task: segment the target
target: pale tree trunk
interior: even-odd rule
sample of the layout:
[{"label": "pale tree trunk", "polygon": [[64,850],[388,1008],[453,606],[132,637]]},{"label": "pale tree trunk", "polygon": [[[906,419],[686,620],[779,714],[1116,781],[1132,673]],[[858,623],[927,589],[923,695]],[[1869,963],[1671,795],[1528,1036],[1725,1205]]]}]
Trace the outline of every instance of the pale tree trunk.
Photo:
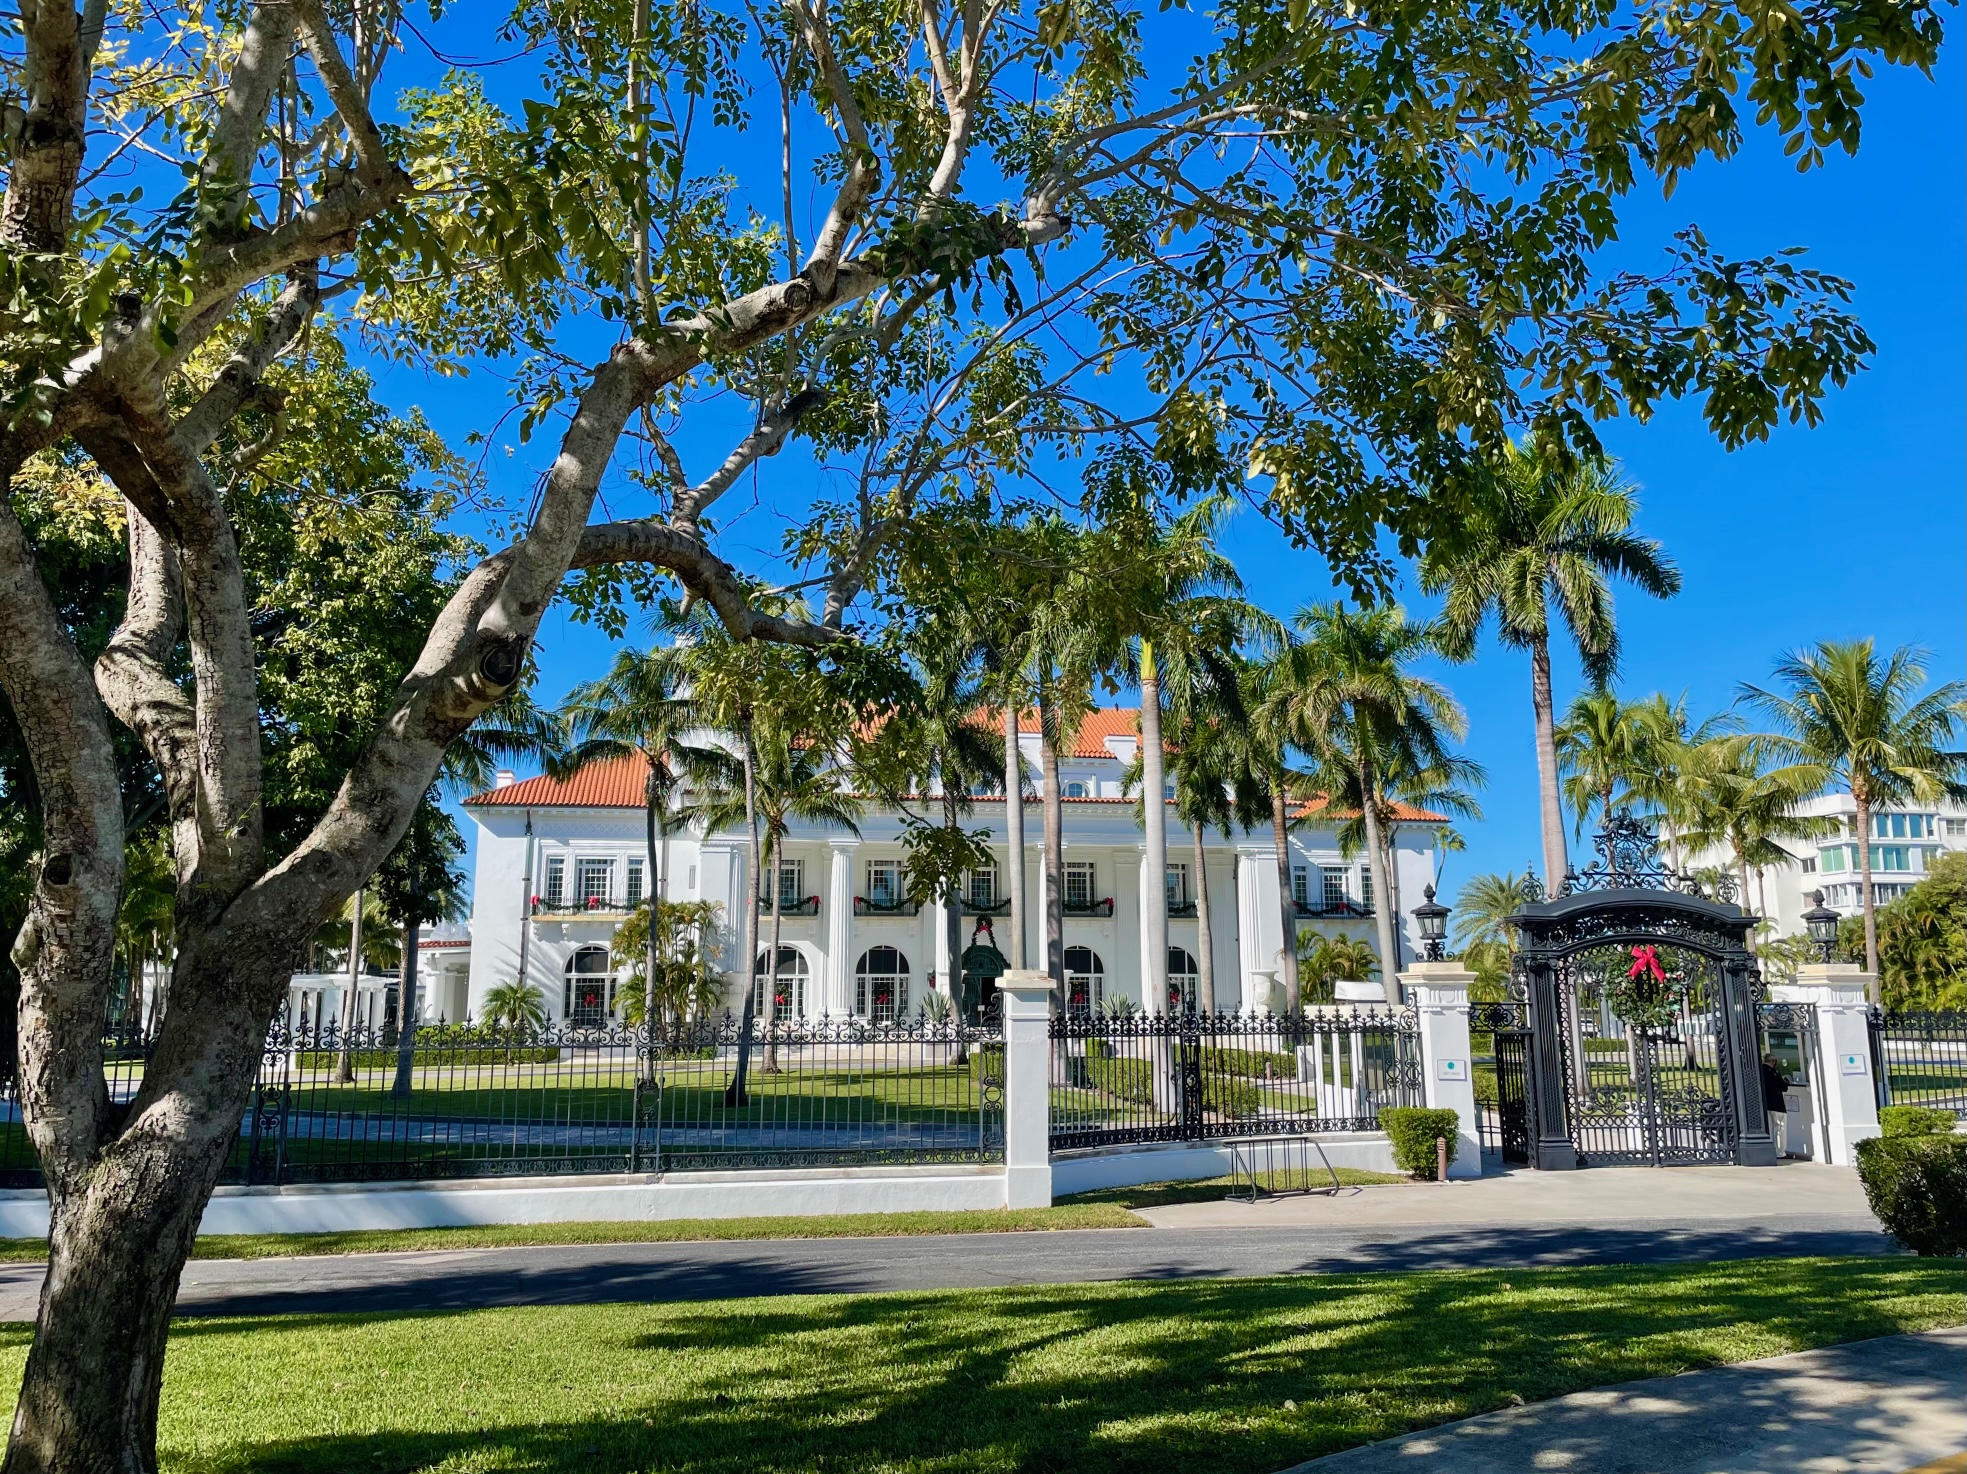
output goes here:
[{"label": "pale tree trunk", "polygon": [[1401,986],[1398,980],[1398,964],[1394,931],[1394,895],[1387,876],[1386,850],[1378,808],[1377,777],[1370,759],[1362,759],[1361,790],[1364,801],[1362,807],[1368,865],[1374,889],[1374,918],[1381,963],[1382,979],[1389,1002],[1401,1002]]},{"label": "pale tree trunk", "polygon": [[1533,711],[1539,791],[1539,801],[1546,893],[1555,896],[1568,870],[1568,864],[1554,730],[1554,713],[1548,641],[1539,637],[1531,647]]},{"label": "pale tree trunk", "polygon": [[1142,799],[1145,834],[1145,863],[1148,871],[1143,964],[1143,989],[1148,1013],[1159,1014],[1169,1010],[1168,977],[1167,834],[1160,684],[1151,643],[1143,640],[1141,658],[1141,700],[1140,719],[1143,773]]},{"label": "pale tree trunk", "polygon": [[1056,710],[1041,690],[1039,708],[1042,784],[1043,860],[1045,887],[1045,939],[1046,969],[1061,997],[1065,998],[1064,945],[1062,799],[1057,751]]},{"label": "pale tree trunk", "polygon": [[643,1024],[644,1046],[640,1069],[645,1082],[654,1081],[654,1056],[657,1025],[660,907],[667,835],[658,835],[663,826],[659,814],[659,794],[655,755],[649,755],[650,771],[645,792],[645,844],[649,873],[648,891],[645,899],[649,913],[644,953]]},{"label": "pale tree trunk", "polygon": [[1873,881],[1871,841],[1871,808],[1868,790],[1859,785],[1853,785],[1860,852],[1861,900],[1865,949],[1865,968],[1871,979],[1869,986],[1869,1002],[1875,1006],[1882,1004],[1882,980],[1879,975],[1877,932]]},{"label": "pale tree trunk", "polygon": [[1282,929],[1281,936],[1280,965],[1286,993],[1286,1013],[1294,1020],[1301,1016],[1300,975],[1297,948],[1297,915],[1291,888],[1290,860],[1288,836],[1289,818],[1282,769],[1274,777],[1270,792],[1276,868]]},{"label": "pale tree trunk", "polygon": [[1014,700],[1007,703],[1004,712],[1007,878],[1007,898],[1009,903],[1010,945],[1009,966],[1014,969],[1028,968],[1028,924],[1022,760],[1019,736],[1020,718],[1019,708]]},{"label": "pale tree trunk", "polygon": [[1206,866],[1204,827],[1199,822],[1192,825],[1193,854],[1197,877],[1196,897],[1198,932],[1198,977],[1199,1007],[1204,1014],[1213,1015],[1217,1012],[1212,955],[1212,930],[1209,910],[1210,894]]},{"label": "pale tree trunk", "polygon": [[[1745,912],[1748,908],[1751,893],[1750,882],[1750,873],[1743,850],[1737,845],[1735,852],[1737,871],[1737,880],[1740,887],[1741,905]],[[1751,929],[1747,938],[1747,949],[1752,955],[1758,950],[1756,937]]]},{"label": "pale tree trunk", "polygon": [[[941,896],[943,936],[947,959],[945,987],[952,1011],[951,1018],[957,1019],[962,999],[961,924],[961,877],[950,877],[947,881],[947,888]],[[945,826],[953,832],[957,827],[958,815],[955,801],[945,782],[943,798]]]},{"label": "pale tree trunk", "polygon": [[748,835],[748,893],[741,931],[742,945],[739,973],[743,992],[736,1071],[725,1093],[726,1106],[742,1106],[748,1102],[747,1088],[752,1029],[755,1015],[755,995],[754,972],[758,947],[760,885],[762,881],[762,857],[756,804],[755,751],[748,723],[742,737],[743,776]]},{"label": "pale tree trunk", "polygon": [[777,1016],[776,994],[779,977],[779,950],[781,945],[783,892],[782,875],[782,835],[773,831],[769,836],[769,853],[772,888],[772,904],[769,959],[765,997],[765,1024],[767,1037],[762,1066],[766,1075],[780,1073],[776,1041],[772,1033]]},{"label": "pale tree trunk", "polygon": [[391,1094],[398,1099],[408,1099],[412,1091],[415,1046],[418,1018],[416,1003],[421,923],[413,910],[403,927],[403,959],[399,987],[399,1032],[396,1069]]},{"label": "pale tree trunk", "polygon": [[352,897],[351,943],[348,970],[348,996],[342,1011],[342,1030],[335,1080],[340,1084],[354,1083],[353,1054],[359,979],[362,975],[363,919],[365,891],[359,886]]}]

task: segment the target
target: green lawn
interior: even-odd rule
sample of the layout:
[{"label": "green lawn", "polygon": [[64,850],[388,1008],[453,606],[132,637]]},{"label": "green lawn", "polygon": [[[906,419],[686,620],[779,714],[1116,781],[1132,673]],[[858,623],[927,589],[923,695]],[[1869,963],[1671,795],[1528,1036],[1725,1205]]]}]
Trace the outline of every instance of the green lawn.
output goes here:
[{"label": "green lawn", "polygon": [[[687,1470],[691,1474],[1072,1470],[1077,1474],[1264,1474],[1309,1457],[1477,1412],[1602,1384],[1967,1319],[1962,1265],[1909,1259],[1749,1261],[1720,1265],[1114,1284],[670,1305],[562,1307],[401,1316],[335,1316],[179,1322],[168,1358],[159,1438],[164,1470],[179,1474],[339,1474],[349,1470],[604,1474]],[[25,1351],[25,1330],[0,1329],[0,1385],[14,1386]]]}]

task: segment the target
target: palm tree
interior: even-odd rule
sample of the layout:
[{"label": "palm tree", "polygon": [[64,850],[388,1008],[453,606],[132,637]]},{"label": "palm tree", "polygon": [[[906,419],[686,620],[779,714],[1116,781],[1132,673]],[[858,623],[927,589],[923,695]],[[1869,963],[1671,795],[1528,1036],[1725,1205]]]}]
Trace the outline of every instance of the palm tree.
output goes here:
[{"label": "palm tree", "polygon": [[1340,933],[1329,938],[1308,932],[1299,939],[1298,948],[1307,1003],[1329,1003],[1333,1001],[1337,981],[1367,980],[1381,970],[1377,953],[1371,943]]},{"label": "palm tree", "polygon": [[[685,661],[674,648],[648,651],[620,650],[604,675],[572,689],[558,715],[573,742],[555,768],[564,773],[603,759],[637,756],[648,766],[645,782],[645,848],[649,877],[648,896],[661,900],[668,890],[668,839],[678,788],[702,750],[686,738],[697,719],[687,695]],[[654,995],[663,966],[656,950],[665,934],[660,927],[646,930],[650,953],[641,966],[645,995],[636,1013],[651,1026],[658,1015]]]},{"label": "palm tree", "polygon": [[[777,1051],[768,1031],[775,1020],[785,894],[782,878],[784,842],[794,822],[841,829],[857,837],[863,803],[845,787],[832,752],[819,733],[790,725],[797,721],[826,720],[823,706],[804,707],[775,700],[770,707],[755,707],[753,723],[743,735],[744,756],[705,749],[694,764],[705,787],[685,812],[708,833],[747,825],[763,831],[761,874],[771,876],[769,967],[764,992],[767,1044],[763,1067],[767,1074],[778,1073]],[[743,1103],[747,1044],[741,1042],[737,1103]],[[755,981],[745,987],[746,1020],[754,1010]],[[818,695],[814,682],[797,683],[809,697]]]},{"label": "palm tree", "polygon": [[1787,757],[1819,767],[1824,783],[1842,785],[1855,802],[1867,971],[1872,975],[1872,1002],[1880,1001],[1877,921],[1872,879],[1871,818],[1877,805],[1909,802],[1967,801],[1967,754],[1949,749],[1957,730],[1967,723],[1967,683],[1949,682],[1918,696],[1925,679],[1925,653],[1915,647],[1901,647],[1881,661],[1870,638],[1847,643],[1825,642],[1785,657],[1774,670],[1780,691],[1745,685],[1744,696],[1780,726],[1779,744]]},{"label": "palm tree", "polygon": [[[624,1025],[659,1024],[665,1016],[682,1023],[712,1015],[723,1002],[723,984],[712,968],[704,943],[717,930],[722,909],[714,900],[680,901],[652,897],[643,901],[618,928],[611,944],[612,962],[626,972],[632,986],[621,995],[620,1014]],[[645,970],[657,958],[653,986]],[[649,935],[652,924],[659,934],[653,943]]]},{"label": "palm tree", "polygon": [[[967,832],[960,821],[974,809],[973,790],[995,786],[999,779],[997,750],[979,715],[983,700],[974,653],[962,629],[932,618],[917,625],[909,641],[920,688],[892,710],[874,735],[857,747],[854,764],[859,786],[902,810],[909,900],[919,905],[933,900],[941,903],[944,949],[947,953],[946,998],[953,1004],[961,1000],[961,895],[964,876],[989,862],[988,831]],[[914,813],[910,805],[922,794],[932,794],[942,814],[938,825]]]},{"label": "palm tree", "polygon": [[1280,724],[1298,747],[1313,755],[1330,788],[1349,791],[1357,808],[1375,896],[1375,919],[1383,966],[1390,977],[1399,963],[1393,927],[1397,897],[1389,875],[1386,821],[1392,799],[1388,782],[1397,772],[1410,784],[1424,783],[1443,796],[1454,794],[1465,812],[1471,804],[1459,787],[1480,771],[1448,752],[1447,743],[1466,734],[1465,716],[1446,688],[1410,670],[1413,661],[1437,648],[1436,633],[1393,606],[1357,611],[1329,604],[1307,606],[1296,618],[1303,641],[1288,652],[1283,677],[1272,693]]},{"label": "palm tree", "polygon": [[488,1028],[505,1033],[506,1059],[510,1063],[514,1041],[523,1041],[545,1027],[548,1018],[544,995],[539,986],[517,978],[496,985],[487,991],[482,1004],[481,1020]]},{"label": "palm tree", "polygon": [[1681,577],[1656,542],[1632,534],[1637,492],[1608,458],[1581,459],[1568,466],[1527,448],[1511,446],[1503,466],[1472,506],[1460,531],[1434,543],[1421,562],[1422,588],[1446,595],[1440,624],[1442,653],[1459,660],[1473,657],[1482,627],[1493,611],[1502,642],[1530,653],[1546,887],[1556,889],[1567,870],[1550,667],[1552,606],[1570,633],[1591,683],[1606,687],[1617,671],[1619,644],[1609,580],[1621,576],[1656,598],[1677,593]]},{"label": "palm tree", "polygon": [[1726,849],[1733,862],[1745,909],[1748,904],[1750,869],[1759,876],[1765,866],[1788,863],[1795,857],[1782,847],[1782,841],[1817,839],[1836,831],[1833,818],[1798,813],[1799,804],[1823,787],[1823,769],[1805,762],[1769,767],[1771,744],[1767,739],[1741,733],[1711,738],[1687,751],[1681,769],[1678,837],[1696,852],[1710,848]]},{"label": "palm tree", "polygon": [[1471,876],[1459,892],[1453,909],[1454,923],[1452,945],[1467,966],[1478,975],[1478,985],[1491,996],[1484,1001],[1501,1001],[1517,947],[1517,933],[1506,921],[1538,897],[1539,891],[1527,869],[1523,875],[1485,873]]},{"label": "palm tree", "polygon": [[1635,785],[1643,783],[1654,762],[1654,725],[1646,720],[1639,705],[1622,701],[1612,689],[1601,687],[1578,694],[1555,731],[1554,738],[1564,796],[1574,814],[1574,832],[1581,834],[1594,806],[1602,824],[1608,824],[1617,808],[1630,806],[1635,796]]}]

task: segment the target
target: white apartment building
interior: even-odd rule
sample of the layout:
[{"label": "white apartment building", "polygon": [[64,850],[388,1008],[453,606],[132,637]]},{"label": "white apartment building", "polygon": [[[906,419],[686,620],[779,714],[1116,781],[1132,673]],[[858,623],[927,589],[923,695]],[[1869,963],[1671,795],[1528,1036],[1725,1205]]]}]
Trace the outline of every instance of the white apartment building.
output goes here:
[{"label": "white apartment building", "polygon": [[[1821,888],[1827,906],[1847,916],[1861,913],[1861,862],[1855,800],[1842,793],[1817,796],[1802,806],[1802,813],[1834,819],[1838,830],[1816,842],[1787,842],[1793,862],[1749,873],[1750,892],[1742,904],[1768,919],[1778,936],[1803,932],[1802,913],[1812,906],[1811,893]],[[1922,879],[1936,857],[1949,852],[1967,850],[1967,807],[1943,803],[1876,810],[1871,815],[1871,860],[1875,901],[1881,906],[1895,900]],[[1696,866],[1727,864],[1732,875],[1734,866],[1721,850],[1710,849],[1693,858]]]},{"label": "white apartment building", "polygon": [[[614,931],[649,891],[643,800],[646,766],[638,759],[595,764],[565,781],[500,774],[500,785],[465,802],[477,829],[468,977],[458,966],[422,991],[425,1016],[475,1017],[488,990],[521,975],[542,990],[553,1016],[600,1023],[612,1012],[617,981],[608,950]],[[901,815],[871,806],[855,834],[807,827],[790,832],[776,879],[783,911],[780,977],[792,1012],[803,1017],[908,1016],[948,966],[940,906],[915,907],[903,897]],[[1144,903],[1155,880],[1144,873],[1144,838],[1119,780],[1138,748],[1137,710],[1109,707],[1093,712],[1060,762],[1064,816],[1065,963],[1072,1007],[1097,1007],[1114,996],[1142,1003]],[[1285,939],[1274,847],[1267,827],[1259,833],[1208,836],[1205,847],[1217,1008],[1272,1007]],[[1290,874],[1298,927],[1374,940],[1373,897],[1363,856],[1342,857],[1334,836],[1307,810],[1290,836]],[[716,902],[724,919],[714,947],[720,972],[738,975],[747,843],[740,833],[671,835],[664,898]],[[961,944],[987,939],[1009,953],[1004,800],[978,797],[965,827],[988,830],[998,852],[994,866],[970,875],[962,903]],[[1191,837],[1169,810],[1170,981],[1192,989],[1198,969],[1197,883]],[[1394,827],[1396,908],[1403,965],[1419,953],[1409,913],[1435,872],[1434,833],[1443,816],[1405,809]],[[1042,959],[1041,806],[1026,799],[1028,956]],[[1025,737],[1025,758],[1036,769],[1039,739]],[[759,970],[764,966],[769,922],[761,916]]]}]

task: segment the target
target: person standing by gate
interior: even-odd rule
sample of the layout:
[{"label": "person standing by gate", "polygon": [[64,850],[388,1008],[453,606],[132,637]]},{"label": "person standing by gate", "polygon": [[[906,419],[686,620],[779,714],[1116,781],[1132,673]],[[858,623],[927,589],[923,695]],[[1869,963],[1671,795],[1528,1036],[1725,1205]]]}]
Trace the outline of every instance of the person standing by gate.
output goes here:
[{"label": "person standing by gate", "polygon": [[1786,1093],[1790,1084],[1775,1055],[1771,1053],[1763,1057],[1760,1074],[1768,1127],[1771,1138],[1778,1141],[1783,1139],[1782,1128],[1785,1123],[1777,1120],[1779,1116],[1786,1117]]}]

